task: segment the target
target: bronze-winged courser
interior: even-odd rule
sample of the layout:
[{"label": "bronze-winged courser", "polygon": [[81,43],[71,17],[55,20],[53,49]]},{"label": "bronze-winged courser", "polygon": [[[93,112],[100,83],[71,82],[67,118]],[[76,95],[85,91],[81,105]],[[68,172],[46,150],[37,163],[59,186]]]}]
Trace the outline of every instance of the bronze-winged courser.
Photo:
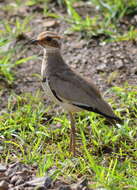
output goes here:
[{"label": "bronze-winged courser", "polygon": [[41,69],[42,86],[47,96],[51,100],[61,106],[69,113],[71,124],[70,150],[72,151],[74,156],[76,152],[75,149],[75,124],[74,113],[80,111],[85,110],[97,113],[109,119],[115,120],[119,122],[121,120],[113,112],[111,107],[102,97],[96,86],[91,82],[81,76],[76,72],[68,65],[65,62],[61,54],[61,49],[60,40],[62,37],[56,33],[48,31],[44,31],[38,35],[37,39],[34,39],[29,42],[31,44],[39,45],[43,48],[44,52]]}]

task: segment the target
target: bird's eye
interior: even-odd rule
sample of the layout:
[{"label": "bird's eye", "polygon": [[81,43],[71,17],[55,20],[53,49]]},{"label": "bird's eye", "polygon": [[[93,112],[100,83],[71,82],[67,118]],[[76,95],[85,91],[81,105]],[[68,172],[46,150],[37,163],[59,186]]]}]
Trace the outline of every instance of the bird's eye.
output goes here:
[{"label": "bird's eye", "polygon": [[48,36],[44,39],[47,41],[51,41],[52,39],[52,38]]}]

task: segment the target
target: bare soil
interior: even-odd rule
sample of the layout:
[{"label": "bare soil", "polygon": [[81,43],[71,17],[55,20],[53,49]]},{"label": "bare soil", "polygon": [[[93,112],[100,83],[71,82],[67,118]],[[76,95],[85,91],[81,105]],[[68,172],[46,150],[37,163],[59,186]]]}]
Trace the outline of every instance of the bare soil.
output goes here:
[{"label": "bare soil", "polygon": [[[55,19],[48,17],[42,15],[43,7],[40,5],[30,7],[26,6],[22,6],[12,12],[6,10],[1,11],[0,14],[1,19],[5,19],[9,21],[14,21],[16,18],[23,19],[28,15],[34,15],[34,19],[30,20],[31,32],[24,34],[31,38],[35,38],[39,33],[46,30],[55,31],[62,35],[64,35],[64,39],[62,41],[62,54],[66,62],[72,67],[86,77],[90,78],[98,87],[103,93],[109,88],[113,86],[123,86],[127,83],[133,86],[137,84],[137,45],[135,41],[125,41],[109,43],[103,43],[101,36],[92,37],[89,39],[83,38],[81,32],[72,32],[66,35],[64,34],[68,29],[70,25],[63,20]],[[7,104],[8,98],[12,91],[17,94],[21,94],[27,92],[35,93],[37,89],[41,89],[40,80],[33,74],[40,74],[41,65],[41,61],[43,52],[41,48],[37,47],[23,47],[27,50],[22,57],[30,56],[35,54],[39,56],[39,58],[25,63],[21,65],[14,69],[15,75],[15,79],[14,84],[10,86],[6,84],[3,80],[0,81],[0,85],[3,89],[1,96],[1,109],[4,109]],[[56,7],[54,3],[51,3],[51,8],[60,14],[66,16],[64,8]],[[12,47],[19,44],[24,44],[25,40],[23,39],[18,40],[14,39],[11,45]],[[137,24],[137,15],[134,15],[130,20],[129,25]],[[15,189],[15,183],[11,182],[8,177],[7,183],[11,183],[11,188]],[[31,179],[35,172],[29,172],[27,180]],[[9,1],[0,1],[0,6],[5,6]],[[20,54],[21,49],[17,49],[17,54]],[[24,171],[20,166],[19,172]],[[32,171],[33,169],[27,169],[26,170]],[[12,167],[9,164],[8,168]],[[2,27],[0,24],[0,28]],[[16,60],[16,54],[15,57]]]}]

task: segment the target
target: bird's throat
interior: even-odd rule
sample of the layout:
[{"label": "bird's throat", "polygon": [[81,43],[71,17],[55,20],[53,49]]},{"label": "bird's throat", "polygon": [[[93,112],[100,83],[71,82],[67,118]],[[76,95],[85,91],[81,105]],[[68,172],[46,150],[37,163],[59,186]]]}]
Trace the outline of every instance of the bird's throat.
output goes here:
[{"label": "bird's throat", "polygon": [[51,75],[58,74],[58,71],[61,72],[69,68],[68,67],[68,66],[63,59],[59,48],[55,48],[51,49],[44,49],[44,54],[42,62],[41,73],[42,79],[46,77],[48,78],[50,74]]}]

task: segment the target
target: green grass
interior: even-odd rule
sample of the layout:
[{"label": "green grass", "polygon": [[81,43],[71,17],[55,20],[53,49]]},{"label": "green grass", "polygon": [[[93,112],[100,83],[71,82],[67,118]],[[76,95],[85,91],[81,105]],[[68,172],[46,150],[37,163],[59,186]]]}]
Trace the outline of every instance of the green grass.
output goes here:
[{"label": "green grass", "polygon": [[[24,33],[30,32],[30,25],[29,27],[30,20],[34,19],[33,18],[30,14],[29,16],[25,16],[24,19],[23,19],[19,17],[15,17],[13,20],[12,18],[6,19],[4,20],[3,18],[0,22],[1,26],[0,33],[0,80],[2,80],[6,82],[6,83],[10,85],[13,84],[13,83],[15,79],[14,68],[15,68],[19,65],[29,60],[31,60],[35,58],[34,56],[28,56],[24,58],[24,56],[26,48],[23,47],[23,42],[22,44],[16,43],[19,35],[20,36],[23,32]],[[22,4],[20,0],[16,0],[14,3],[4,4],[6,5],[1,8],[1,11],[6,12],[7,12],[12,15],[14,12],[15,14],[18,9]]]},{"label": "green grass", "polygon": [[[0,56],[0,80],[2,80],[9,84],[12,84],[15,78],[15,76],[13,70],[16,67],[21,64],[26,62],[27,61],[31,60],[36,57],[32,56],[31,56],[24,58],[20,58],[22,53],[22,52],[17,55],[16,54],[16,49],[16,48],[20,48],[18,47],[20,46],[14,47],[11,49],[7,47],[5,51],[4,45],[5,46],[9,46],[11,42],[11,40],[9,43],[8,39],[4,38],[2,38],[0,42],[0,49],[1,47]],[[15,54],[16,56],[16,60],[15,58]]]},{"label": "green grass", "polygon": [[35,58],[37,57],[33,56],[29,56],[24,58],[24,56],[26,48],[23,47],[23,42],[22,45],[16,42],[17,40],[19,35],[23,33],[25,33],[30,30],[29,29],[28,25],[29,21],[32,17],[27,17],[22,21],[16,18],[15,22],[11,22],[3,21],[0,23],[3,25],[3,29],[1,30],[0,31],[0,80],[2,80],[9,84],[12,84],[15,78],[15,76],[13,70],[13,69],[19,65]]},{"label": "green grass", "polygon": [[[70,25],[67,32],[71,31],[76,32],[74,31],[81,32],[82,36],[90,38],[93,36],[99,36],[103,34],[105,35],[107,39],[115,41],[129,40],[133,40],[136,39],[137,35],[137,31],[135,26],[131,26],[131,25],[127,26],[127,31],[123,32],[123,28],[120,26],[122,20],[127,16],[131,17],[129,16],[136,14],[137,10],[137,1],[133,0],[89,0],[88,3],[92,5],[91,10],[92,13],[93,6],[95,10],[96,8],[96,14],[93,16],[87,13],[80,16],[80,15],[74,6],[74,3],[79,2],[78,0],[62,0],[58,1],[59,6],[60,4],[64,5],[68,14],[68,16],[64,18],[64,15],[54,13],[49,10],[48,12],[46,7],[45,11],[46,9],[45,14],[50,16],[53,17],[62,19],[69,23]],[[132,37],[131,39],[131,35],[132,33]]]},{"label": "green grass", "polygon": [[82,176],[86,176],[92,182],[91,187],[104,187],[108,189],[136,189],[137,183],[136,167],[137,149],[136,134],[137,136],[137,120],[136,122],[137,114],[136,100],[137,92],[137,88],[126,86],[124,88],[116,87],[111,89],[111,93],[115,94],[118,100],[109,100],[115,110],[116,114],[122,118],[124,122],[121,124],[110,125],[105,119],[97,114],[89,112],[83,112],[78,114],[76,118],[77,122],[77,144],[78,156],[74,159],[69,152],[69,135],[70,127],[67,115],[63,113],[52,116],[48,115],[50,108],[49,107],[45,107],[42,101],[42,96],[39,91],[35,95],[27,94],[20,96],[14,94],[9,98],[8,111],[0,116],[0,136],[2,139],[0,147],[3,147],[3,154],[1,155],[1,159],[7,162],[17,159],[24,163],[31,164],[36,163],[38,167],[38,171],[37,175],[44,175],[44,173],[54,168],[51,175],[55,179],[60,176],[73,181]]},{"label": "green grass", "polygon": [[[128,189],[135,190],[137,186],[137,162],[136,164],[137,156],[137,119],[137,105],[136,101],[137,95],[137,88],[126,85],[122,88],[116,87],[109,90],[116,96],[109,100],[117,115],[123,119],[123,124],[110,125],[104,118],[94,113],[86,112],[79,113],[76,117],[77,125],[77,144],[78,156],[74,159],[69,152],[69,139],[70,126],[66,113],[49,114],[54,107],[46,107],[43,102],[41,92],[33,94],[25,94],[19,95],[12,93],[8,100],[8,105],[5,111],[0,114],[0,149],[2,153],[0,157],[1,161],[8,163],[17,160],[27,164],[32,164],[36,163],[38,167],[37,175],[43,176],[48,170],[54,179],[58,178],[62,176],[67,180],[74,181],[82,176],[86,176],[89,180],[89,186],[92,188],[103,187],[112,190],[119,190]],[[91,18],[88,14],[83,19],[73,7],[75,1],[67,1],[59,0],[58,3],[66,6],[67,13],[66,20],[70,25],[68,29],[73,31],[84,32],[84,37],[88,36],[97,35],[101,33],[106,34],[113,40],[119,41],[124,40],[134,40],[137,36],[137,32],[134,26],[128,28],[127,32],[121,34],[119,26],[120,20],[126,15],[135,14],[137,2],[133,0],[128,1],[120,0],[115,1],[113,0],[100,1],[96,0],[92,1],[93,5],[98,8],[99,14]],[[32,30],[30,26],[31,18],[35,19],[35,15],[31,14],[22,19],[18,18],[0,21],[3,26],[0,30],[0,79],[11,85],[16,77],[13,69],[20,64],[33,58],[32,57],[22,58],[25,53],[24,50],[17,55],[16,51],[21,46],[10,48],[10,43],[14,41],[19,34],[28,32]],[[3,7],[4,11],[14,12],[21,6],[32,6],[41,4],[45,4],[42,15],[50,15],[62,19],[62,16],[50,11],[48,7],[48,1],[40,0],[25,0],[27,1],[16,0],[15,5],[9,4]]]},{"label": "green grass", "polygon": [[[70,30],[75,31],[80,31],[84,33],[87,37],[96,36],[101,34],[105,34],[109,39],[117,40],[119,34],[120,35],[119,42],[121,38],[121,40],[125,40],[125,34],[126,36],[126,40],[130,40],[130,35],[127,30],[127,32],[123,33],[123,29],[119,28],[120,22],[125,16],[132,15],[134,15],[137,11],[137,2],[134,0],[126,0],[128,1],[122,0],[95,0],[87,1],[92,5],[98,10],[97,14],[91,17],[90,15],[86,14],[84,16],[80,16],[80,15],[73,6],[74,2],[79,2],[77,1],[67,1],[67,0],[65,1],[68,14],[70,17],[66,19],[67,21],[71,23],[71,27]],[[137,33],[136,28],[132,26],[132,30],[134,30],[135,35],[133,35],[135,40],[136,36],[137,38]]]},{"label": "green grass", "polygon": [[[136,26],[129,24],[125,27],[128,29],[124,30],[121,26],[121,22],[126,16],[130,17],[135,14],[136,14],[137,10],[137,1],[135,0],[89,0],[88,3],[92,5],[91,12],[94,8],[96,11],[95,15],[92,16],[86,12],[82,17],[74,7],[74,3],[79,2],[79,0],[58,0],[57,3],[66,9],[67,16],[61,15],[58,10],[57,12],[49,8],[50,1],[38,0],[27,0],[23,2],[19,0],[16,0],[14,5],[12,4],[8,4],[1,9],[8,12],[17,11],[20,6],[26,6],[30,7],[40,5],[44,8],[42,14],[45,16],[54,17],[62,20],[62,19],[69,23],[69,26],[66,32],[72,31],[74,32],[76,31],[81,32],[82,36],[91,38],[93,36],[99,36],[103,34],[105,35],[107,39],[116,41],[129,40],[133,40],[137,38],[137,33]],[[15,21],[3,21],[4,26],[6,30],[0,31],[1,32],[6,32],[11,35],[14,27],[14,34],[20,34],[20,32],[27,32],[31,30],[29,24],[31,20],[35,19],[35,14],[31,13],[31,14],[27,16],[22,19],[17,17]]]}]

